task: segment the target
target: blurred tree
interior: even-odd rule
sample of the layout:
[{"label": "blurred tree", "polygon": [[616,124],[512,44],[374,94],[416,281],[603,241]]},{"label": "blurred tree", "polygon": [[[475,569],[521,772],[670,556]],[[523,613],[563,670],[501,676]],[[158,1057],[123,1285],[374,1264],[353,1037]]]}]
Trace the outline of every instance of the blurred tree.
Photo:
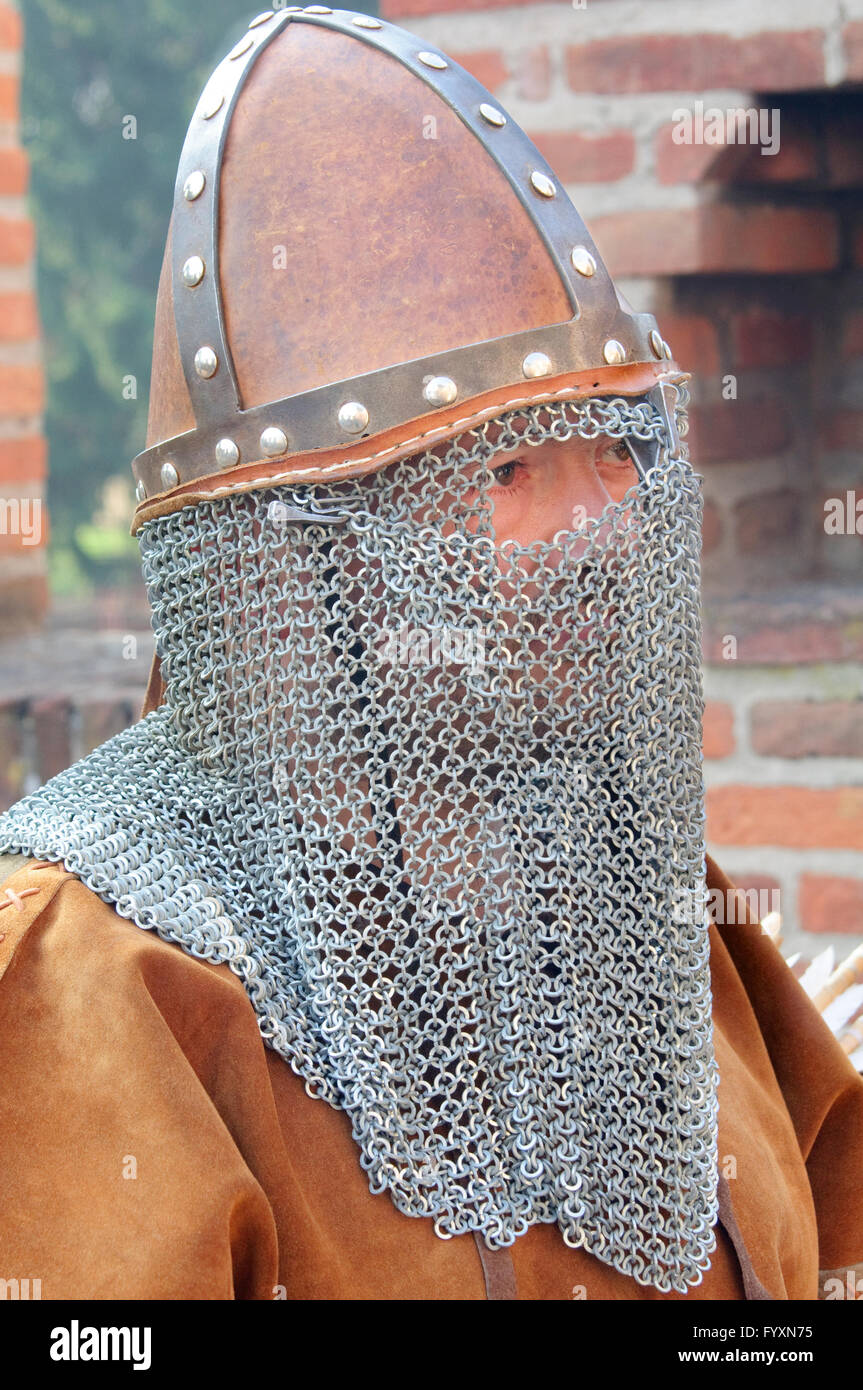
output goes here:
[{"label": "blurred tree", "polygon": [[[130,479],[129,462],[144,447],[156,292],[180,150],[195,103],[209,75],[259,10],[233,0],[209,0],[206,6],[160,0],[22,0],[25,25],[21,136],[31,159],[31,207],[38,238],[38,296],[44,339],[48,395],[45,427],[49,443],[49,504],[52,520],[52,547],[63,554],[55,574],[118,581],[117,546],[111,546],[107,568],[86,522],[101,505],[104,485],[114,476]],[[126,551],[129,578],[139,573],[134,543]]]}]

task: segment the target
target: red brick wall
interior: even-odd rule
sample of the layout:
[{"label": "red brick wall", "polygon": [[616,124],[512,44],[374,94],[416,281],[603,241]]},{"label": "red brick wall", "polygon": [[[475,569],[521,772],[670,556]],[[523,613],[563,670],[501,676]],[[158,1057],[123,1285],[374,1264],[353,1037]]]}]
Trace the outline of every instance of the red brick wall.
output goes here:
[{"label": "red brick wall", "polygon": [[18,131],[22,22],[18,9],[0,0],[0,635],[38,625],[47,610],[48,595],[44,555],[48,531],[43,499],[47,457],[41,417],[44,404],[44,376],[40,358],[40,331],[34,284],[35,233],[27,206],[29,166],[26,153],[20,146]]}]

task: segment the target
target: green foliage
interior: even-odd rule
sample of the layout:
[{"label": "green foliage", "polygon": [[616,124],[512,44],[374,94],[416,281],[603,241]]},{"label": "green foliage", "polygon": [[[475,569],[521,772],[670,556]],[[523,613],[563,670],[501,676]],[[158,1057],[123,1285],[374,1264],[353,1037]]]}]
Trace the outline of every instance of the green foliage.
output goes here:
[{"label": "green foliage", "polygon": [[[92,534],[77,529],[93,515],[107,478],[128,474],[130,459],[144,447],[156,290],[172,203],[177,164],[192,110],[208,76],[259,9],[229,0],[209,0],[206,6],[155,0],[24,0],[25,45],[22,84],[22,139],[31,160],[31,212],[37,229],[39,302],[48,382],[49,497],[53,542],[58,551],[57,580],[73,586],[84,573],[138,573],[137,547],[113,555],[111,565],[93,565]],[[137,399],[124,399],[124,383],[134,376]],[[129,116],[136,120],[136,139],[123,137]],[[87,557],[80,545],[85,534],[92,549]]]}]

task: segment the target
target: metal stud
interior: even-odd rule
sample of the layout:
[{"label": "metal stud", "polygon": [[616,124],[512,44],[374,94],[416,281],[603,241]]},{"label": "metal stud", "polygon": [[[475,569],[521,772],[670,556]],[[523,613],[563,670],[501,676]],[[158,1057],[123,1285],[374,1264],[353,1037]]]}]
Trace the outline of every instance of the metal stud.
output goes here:
[{"label": "metal stud", "polygon": [[626,348],[617,340],[611,339],[605,342],[603,350],[603,355],[606,362],[613,365],[623,364],[626,359]]},{"label": "metal stud", "polygon": [[203,191],[206,183],[206,178],[204,172],[200,170],[195,170],[189,174],[184,182],[183,189],[184,198],[188,201],[193,201],[199,197]]},{"label": "metal stud", "polygon": [[204,277],[205,271],[205,264],[200,256],[195,255],[190,257],[184,262],[181,273],[183,284],[187,287],[192,288],[199,284]]},{"label": "metal stud", "polygon": [[433,406],[442,406],[450,404],[457,398],[458,390],[456,383],[450,378],[446,376],[433,376],[428,379],[423,388],[423,396],[428,403]]},{"label": "metal stud", "polygon": [[224,101],[224,94],[220,92],[209,93],[205,93],[202,98],[197,111],[197,115],[206,120],[212,118],[218,111],[221,107]]},{"label": "metal stud", "polygon": [[649,342],[654,355],[658,358],[663,357],[663,348],[664,346],[662,337],[656,329],[652,329],[649,334]]},{"label": "metal stud", "polygon": [[348,402],[341,407],[338,413],[338,421],[341,428],[350,433],[359,433],[367,427],[369,420],[368,410],[361,402]]},{"label": "metal stud", "polygon": [[227,56],[228,60],[233,60],[238,58],[248,51],[252,46],[254,40],[251,35],[246,34],[236,43]]},{"label": "metal stud", "polygon": [[432,68],[441,70],[447,68],[448,64],[446,60],[438,54],[427,51],[422,51],[417,54],[417,59]]},{"label": "metal stud", "polygon": [[352,19],[352,24],[358,27],[362,27],[370,29],[378,29],[382,28],[382,24],[370,16],[362,15]]},{"label": "metal stud", "polygon": [[195,352],[194,364],[197,374],[203,378],[208,379],[214,375],[218,367],[218,358],[211,346],[203,345]]},{"label": "metal stud", "polygon": [[286,433],[278,427],[268,427],[261,434],[259,443],[262,453],[268,456],[273,457],[285,453],[288,447],[288,441]]},{"label": "metal stud", "polygon": [[527,355],[522,364],[522,368],[525,378],[532,379],[547,375],[552,369],[551,359],[543,352],[536,351]]},{"label": "metal stud", "polygon": [[578,245],[572,250],[570,259],[576,271],[583,276],[587,277],[591,277],[595,274],[596,268],[596,262],[593,256],[584,246]]},{"label": "metal stud", "polygon": [[673,353],[671,349],[669,344],[663,339],[662,347],[665,358],[672,360],[673,358]]},{"label": "metal stud", "polygon": [[478,109],[480,114],[487,123],[498,127],[503,127],[506,123],[506,116],[496,108],[487,103],[481,103]]},{"label": "metal stud", "polygon": [[135,492],[135,496],[138,503],[143,502],[146,498],[147,494],[145,485],[143,481],[139,480],[136,485]]},{"label": "metal stud", "polygon": [[304,7],[302,12],[313,14],[331,14],[334,12],[329,8],[324,6],[314,5]]},{"label": "metal stud", "polygon": [[175,487],[179,481],[179,475],[176,468],[172,462],[166,462],[161,466],[160,475],[161,481],[163,488],[167,489]]},{"label": "metal stud", "polygon": [[276,11],[270,10],[261,13],[254,18],[248,25],[250,29],[267,22],[274,17]]},{"label": "metal stud", "polygon": [[545,197],[554,197],[557,191],[555,183],[544,172],[535,169],[531,174],[530,179],[531,184],[538,193]]},{"label": "metal stud", "polygon": [[226,437],[219,440],[215,447],[215,456],[217,464],[221,468],[233,467],[239,460],[240,454],[238,446],[232,439]]}]

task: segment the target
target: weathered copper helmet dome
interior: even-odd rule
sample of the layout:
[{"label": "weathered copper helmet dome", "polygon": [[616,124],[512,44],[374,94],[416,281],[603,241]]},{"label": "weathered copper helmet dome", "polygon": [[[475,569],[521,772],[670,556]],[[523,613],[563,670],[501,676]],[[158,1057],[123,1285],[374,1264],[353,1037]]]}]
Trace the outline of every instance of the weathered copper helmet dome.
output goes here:
[{"label": "weathered copper helmet dome", "polygon": [[261,13],[213,73],[194,112],[181,156],[157,301],[147,447],[133,462],[139,502],[133,524],[206,498],[293,481],[313,482],[364,474],[520,405],[602,394],[641,395],[679,374],[652,315],[634,313],[621,301],[580,217],[538,150],[479,82],[453,61],[406,31],[363,14],[315,5]]}]

